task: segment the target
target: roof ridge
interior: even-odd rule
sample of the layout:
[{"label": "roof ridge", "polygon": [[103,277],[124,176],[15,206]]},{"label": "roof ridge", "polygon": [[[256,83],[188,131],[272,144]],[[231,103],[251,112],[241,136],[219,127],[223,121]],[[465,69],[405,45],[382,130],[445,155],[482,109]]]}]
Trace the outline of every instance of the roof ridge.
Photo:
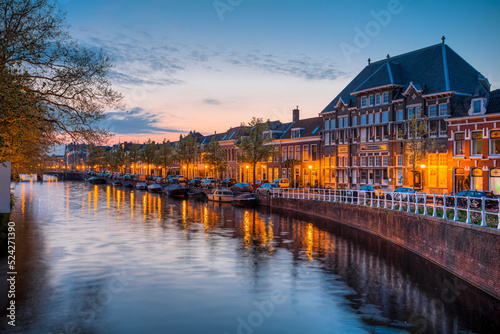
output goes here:
[{"label": "roof ridge", "polygon": [[392,56],[388,59],[383,59],[373,62],[369,65],[366,66],[371,66],[375,64],[383,62],[388,60],[390,61],[399,58],[415,53],[423,51],[427,49],[429,49],[442,45],[442,43],[437,43],[439,44],[436,44],[419,49],[411,51],[401,54],[394,56]]}]

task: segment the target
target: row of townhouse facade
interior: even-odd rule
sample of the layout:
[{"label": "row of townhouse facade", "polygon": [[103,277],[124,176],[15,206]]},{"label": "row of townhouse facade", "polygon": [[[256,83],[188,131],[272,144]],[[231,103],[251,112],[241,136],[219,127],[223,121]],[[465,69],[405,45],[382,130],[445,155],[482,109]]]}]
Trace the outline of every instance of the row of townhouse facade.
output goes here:
[{"label": "row of townhouse facade", "polygon": [[[443,39],[441,43],[400,55],[373,62],[369,60],[367,65],[316,117],[300,119],[298,107],[292,111],[292,122],[267,121],[269,129],[268,133],[277,152],[275,156],[257,165],[255,178],[270,181],[279,178],[289,178],[291,186],[357,189],[365,185],[378,185],[388,191],[401,186],[418,187],[429,193],[455,193],[468,188],[500,192],[500,90],[490,91],[489,81],[446,44]],[[214,139],[219,142],[226,155],[227,169],[219,176],[236,179],[241,182],[251,182],[254,173],[250,165],[240,162],[237,141],[246,131],[239,125],[224,132],[205,136],[195,132],[197,144],[202,148]],[[408,162],[409,151],[403,137],[409,130],[409,121],[416,115],[425,117],[429,137],[434,139],[436,146],[415,169],[415,176]],[[189,177],[214,175],[201,155],[186,168],[178,163],[168,170],[155,169],[157,174],[182,174]]]},{"label": "row of townhouse facade", "polygon": [[[418,187],[429,193],[455,193],[468,188],[500,192],[500,90],[490,91],[489,81],[446,44],[443,37],[442,43],[425,48],[375,62],[368,61],[368,65],[315,118],[299,119],[299,109],[293,110],[293,122],[284,124],[277,122],[270,123],[273,142],[280,155],[259,165],[256,178],[272,180],[282,176],[297,186],[319,186],[329,188],[357,189],[364,185],[378,185],[389,191],[401,186]],[[415,175],[407,160],[409,153],[403,139],[409,128],[409,120],[416,115],[425,116],[429,136],[435,140],[435,147],[415,169]],[[233,153],[228,155],[228,171],[224,176],[233,177],[241,181],[251,180],[251,170],[237,161],[234,154],[236,137],[230,131],[220,135],[220,144]],[[284,163],[291,158],[298,163],[290,167]]]}]

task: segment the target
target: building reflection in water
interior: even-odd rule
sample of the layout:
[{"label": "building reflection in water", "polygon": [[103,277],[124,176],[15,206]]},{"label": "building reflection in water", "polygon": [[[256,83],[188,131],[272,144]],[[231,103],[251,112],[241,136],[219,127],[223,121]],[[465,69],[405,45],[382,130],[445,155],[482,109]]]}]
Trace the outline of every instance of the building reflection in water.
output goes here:
[{"label": "building reflection in water", "polygon": [[[323,219],[276,210],[236,208],[224,203],[203,202],[170,199],[158,194],[106,187],[84,185],[88,195],[82,195],[82,215],[87,201],[88,213],[93,203],[95,215],[102,215],[105,209],[107,216],[134,223],[135,196],[142,197],[142,221],[148,228],[175,228],[188,238],[193,233],[202,233],[207,238],[216,234],[235,239],[241,243],[241,250],[249,260],[256,262],[254,270],[258,271],[264,256],[274,256],[278,249],[288,250],[294,261],[304,261],[318,267],[324,274],[326,280],[347,286],[342,295],[346,302],[363,320],[366,324],[375,326],[390,323],[392,327],[414,332],[456,333],[466,325],[480,331],[485,328],[500,327],[500,320],[491,315],[498,314],[499,303],[429,262],[412,253],[369,234]],[[27,204],[26,185],[22,183],[20,194],[21,213],[24,220]],[[66,189],[66,215],[70,212],[69,183]],[[106,192],[106,204],[99,204],[99,192]],[[325,290],[326,294],[337,292]]]}]

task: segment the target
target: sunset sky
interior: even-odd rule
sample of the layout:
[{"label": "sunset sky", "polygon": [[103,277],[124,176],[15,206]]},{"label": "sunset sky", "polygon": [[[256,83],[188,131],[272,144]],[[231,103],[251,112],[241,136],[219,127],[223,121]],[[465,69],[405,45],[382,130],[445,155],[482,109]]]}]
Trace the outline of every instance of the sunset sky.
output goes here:
[{"label": "sunset sky", "polygon": [[498,63],[500,52],[500,1],[442,1],[392,0],[388,1],[328,0],[145,0],[141,1],[119,0],[58,0],[59,7],[66,12],[71,34],[83,45],[102,48],[110,54],[115,64],[111,77],[115,88],[124,94],[128,111],[112,110],[106,125],[116,134],[112,142],[176,139],[192,129],[205,134],[224,131],[254,117],[291,122],[292,109],[298,104],[302,118],[315,117],[366,64],[369,57],[374,61],[439,43],[442,35],[446,36],[446,43],[489,79],[493,89],[500,88],[500,67]]}]

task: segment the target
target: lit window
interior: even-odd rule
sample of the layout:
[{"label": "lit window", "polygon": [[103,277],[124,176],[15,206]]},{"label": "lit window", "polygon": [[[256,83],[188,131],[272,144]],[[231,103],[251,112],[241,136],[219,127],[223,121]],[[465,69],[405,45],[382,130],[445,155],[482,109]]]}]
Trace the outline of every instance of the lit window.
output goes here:
[{"label": "lit window", "polygon": [[456,133],[455,136],[454,147],[455,145],[454,155],[456,156],[460,155],[464,155],[465,149],[465,137],[464,133]]},{"label": "lit window", "polygon": [[490,154],[495,155],[500,155],[500,130],[495,130],[490,132]]},{"label": "lit window", "polygon": [[483,149],[483,147],[482,132],[472,132],[471,137],[471,155],[482,155]]},{"label": "lit window", "polygon": [[309,150],[308,145],[303,145],[303,159],[304,161],[308,161],[309,159],[309,152],[308,152]]}]

